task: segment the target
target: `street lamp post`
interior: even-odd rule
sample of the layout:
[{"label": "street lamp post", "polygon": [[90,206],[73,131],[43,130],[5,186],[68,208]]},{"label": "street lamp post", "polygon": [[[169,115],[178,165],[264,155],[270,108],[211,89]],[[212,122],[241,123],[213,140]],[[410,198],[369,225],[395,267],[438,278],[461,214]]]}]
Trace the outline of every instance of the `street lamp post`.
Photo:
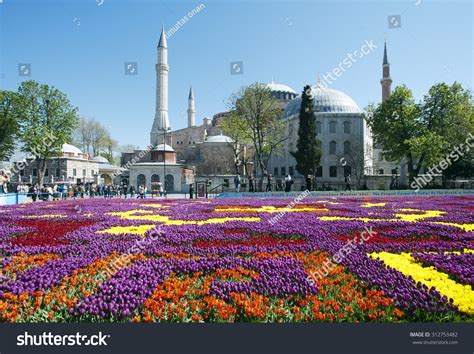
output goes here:
[{"label": "street lamp post", "polygon": [[163,183],[165,196],[167,195],[166,186],[166,135],[167,129],[166,127],[163,131],[163,158],[164,174]]}]

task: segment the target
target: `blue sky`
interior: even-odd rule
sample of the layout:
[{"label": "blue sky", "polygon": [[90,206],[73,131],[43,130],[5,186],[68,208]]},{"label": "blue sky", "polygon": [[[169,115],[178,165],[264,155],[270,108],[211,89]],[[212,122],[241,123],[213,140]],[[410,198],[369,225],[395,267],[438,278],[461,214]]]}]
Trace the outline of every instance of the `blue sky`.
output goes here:
[{"label": "blue sky", "polygon": [[[155,74],[156,48],[162,22],[168,28],[202,3],[205,7],[187,22],[168,40],[170,73],[169,78],[169,115],[172,129],[186,127],[187,96],[190,84],[194,86],[198,121],[226,109],[225,100],[241,87],[257,81],[285,83],[299,92],[306,83],[315,84],[318,76],[334,69],[346,58],[348,52],[358,51],[367,39],[378,46],[346,70],[331,86],[348,94],[363,108],[370,102],[379,102],[381,95],[380,79],[384,37],[388,39],[388,53],[394,85],[406,84],[411,89],[419,100],[434,83],[459,81],[464,87],[472,89],[473,75],[473,7],[471,1],[400,0],[396,1],[314,1],[224,0],[219,1],[137,0],[0,0],[1,29],[0,84],[2,89],[15,90],[21,81],[30,79],[55,86],[67,94],[73,105],[78,107],[81,115],[95,118],[111,129],[112,136],[122,144],[147,145],[155,108]],[[124,75],[124,62],[138,62],[138,75]],[[230,62],[243,61],[243,75],[230,75]],[[31,77],[18,76],[19,63],[31,64]],[[401,28],[388,28],[388,16],[401,15]]]}]

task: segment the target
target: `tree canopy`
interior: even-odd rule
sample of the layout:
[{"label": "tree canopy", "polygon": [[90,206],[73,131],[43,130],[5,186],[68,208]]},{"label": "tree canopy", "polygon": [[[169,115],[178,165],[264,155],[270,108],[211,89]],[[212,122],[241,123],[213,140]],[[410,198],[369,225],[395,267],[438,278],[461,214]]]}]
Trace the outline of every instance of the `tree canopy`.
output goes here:
[{"label": "tree canopy", "polygon": [[30,157],[36,160],[38,168],[38,180],[40,185],[42,185],[46,166],[46,160],[60,155],[63,144],[69,141],[78,123],[77,110],[70,103],[66,95],[57,89],[46,85],[42,85],[34,81],[26,81],[21,84],[18,90],[20,97],[19,103],[15,108],[19,115],[19,119],[20,127],[18,135],[22,144],[22,150],[28,153]]},{"label": "tree canopy", "polygon": [[296,170],[304,176],[310,175],[314,176],[319,165],[322,153],[318,139],[316,137],[317,133],[316,128],[316,118],[313,109],[313,97],[310,86],[306,85],[303,90],[302,95],[302,99],[299,117],[297,148],[296,152],[290,151],[291,155],[296,159]]},{"label": "tree canopy", "polygon": [[237,119],[241,119],[248,139],[254,147],[256,163],[263,174],[267,174],[267,169],[268,163],[272,155],[282,150],[285,141],[287,137],[285,133],[285,123],[281,117],[281,109],[276,99],[272,97],[270,89],[264,85],[259,83],[254,83],[252,85],[242,88],[240,92],[231,96],[230,101],[230,110],[236,114]]},{"label": "tree canopy", "polygon": [[15,138],[18,131],[18,123],[19,117],[17,108],[20,98],[17,92],[0,90],[0,160],[8,160],[14,151],[16,145]]},{"label": "tree canopy", "polygon": [[392,95],[376,107],[370,107],[367,122],[374,135],[375,144],[383,147],[383,154],[386,159],[399,162],[406,159],[410,181],[417,177],[422,167],[427,168],[436,164],[456,147],[465,142],[469,134],[474,132],[474,113],[470,92],[457,83],[450,86],[444,83],[433,85],[421,102],[416,103],[410,90],[405,86],[396,87]]}]

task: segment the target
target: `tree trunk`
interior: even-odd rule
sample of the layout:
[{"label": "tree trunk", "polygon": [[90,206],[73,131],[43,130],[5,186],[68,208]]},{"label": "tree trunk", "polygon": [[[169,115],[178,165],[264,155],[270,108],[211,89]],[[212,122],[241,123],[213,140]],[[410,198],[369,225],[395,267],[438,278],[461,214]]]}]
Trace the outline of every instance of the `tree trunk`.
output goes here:
[{"label": "tree trunk", "polygon": [[37,160],[37,164],[38,170],[37,168],[38,178],[38,184],[40,188],[43,188],[44,174],[45,174],[46,160],[44,159],[38,158]]}]

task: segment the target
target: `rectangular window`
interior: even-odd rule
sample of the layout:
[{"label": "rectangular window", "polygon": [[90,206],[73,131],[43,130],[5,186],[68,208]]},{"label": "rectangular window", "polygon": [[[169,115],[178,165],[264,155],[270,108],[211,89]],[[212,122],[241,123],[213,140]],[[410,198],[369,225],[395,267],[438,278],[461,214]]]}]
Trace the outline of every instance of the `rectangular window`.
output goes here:
[{"label": "rectangular window", "polygon": [[329,152],[331,155],[335,155],[336,153],[337,147],[337,143],[335,141],[331,141],[329,145]]},{"label": "rectangular window", "polygon": [[289,174],[292,175],[294,174],[294,167],[293,166],[289,166]]},{"label": "rectangular window", "polygon": [[322,132],[322,126],[320,121],[317,121],[316,124],[316,132],[317,134],[321,134]]},{"label": "rectangular window", "polygon": [[391,173],[394,175],[396,175],[398,171],[397,169],[392,169]]},{"label": "rectangular window", "polygon": [[83,169],[83,174],[82,172],[83,177],[86,177],[86,169]]},{"label": "rectangular window", "polygon": [[20,172],[20,176],[23,177],[24,175],[24,169],[21,169]]},{"label": "rectangular window", "polygon": [[330,166],[330,177],[337,177],[337,166]]},{"label": "rectangular window", "polygon": [[61,173],[60,168],[56,168],[55,175],[55,176],[59,178],[60,176],[60,171]]},{"label": "rectangular window", "polygon": [[348,122],[344,122],[344,133],[349,134],[350,132],[350,122],[346,121]]},{"label": "rectangular window", "polygon": [[286,175],[286,168],[285,167],[281,167],[281,175],[284,176]]},{"label": "rectangular window", "polygon": [[34,178],[35,177],[37,176],[37,169],[33,169],[32,173]]},{"label": "rectangular window", "polygon": [[44,176],[47,177],[49,176],[49,170],[47,169],[45,169],[45,173]]},{"label": "rectangular window", "polygon": [[73,172],[73,176],[76,177],[77,175],[77,171],[74,167]]},{"label": "rectangular window", "polygon": [[316,177],[323,177],[323,167],[321,166],[320,165],[317,169],[316,173]]},{"label": "rectangular window", "polygon": [[383,169],[379,169],[378,172],[378,174],[383,175],[384,174],[384,170]]},{"label": "rectangular window", "polygon": [[275,176],[278,175],[278,169],[276,166],[274,169],[274,174]]}]

